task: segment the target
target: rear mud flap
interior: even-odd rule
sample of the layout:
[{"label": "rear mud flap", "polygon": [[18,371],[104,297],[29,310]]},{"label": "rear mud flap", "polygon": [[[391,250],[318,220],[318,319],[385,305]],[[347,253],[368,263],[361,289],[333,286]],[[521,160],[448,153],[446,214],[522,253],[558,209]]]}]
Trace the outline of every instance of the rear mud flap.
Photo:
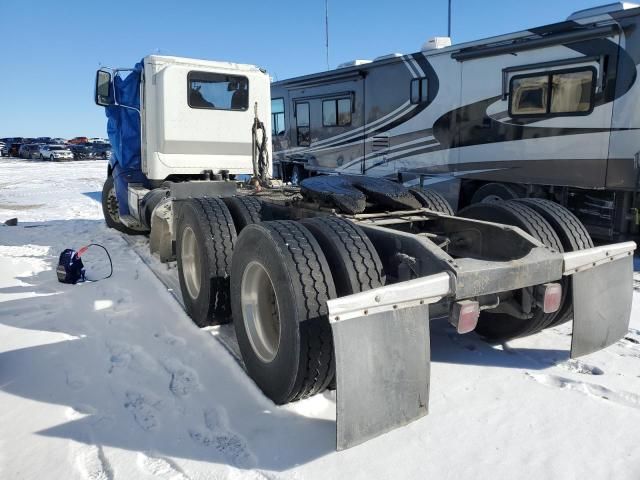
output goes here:
[{"label": "rear mud flap", "polygon": [[412,307],[365,315],[331,322],[333,335],[336,361],[337,403],[337,451],[349,448],[398,427],[406,425],[428,413],[430,365],[429,307],[425,304]]},{"label": "rear mud flap", "polygon": [[613,344],[627,334],[630,320],[633,290],[633,257],[629,255],[622,258],[602,264],[590,269],[573,274],[572,282],[574,313],[571,357],[574,358],[595,352]]}]

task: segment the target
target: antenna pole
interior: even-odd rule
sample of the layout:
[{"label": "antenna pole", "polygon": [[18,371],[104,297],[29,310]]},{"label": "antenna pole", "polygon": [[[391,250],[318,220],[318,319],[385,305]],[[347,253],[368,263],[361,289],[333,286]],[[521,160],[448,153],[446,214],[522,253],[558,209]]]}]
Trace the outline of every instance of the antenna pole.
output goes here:
[{"label": "antenna pole", "polygon": [[451,37],[451,6],[452,0],[448,0],[448,26],[447,35],[450,39]]},{"label": "antenna pole", "polygon": [[326,43],[325,41],[326,53],[326,67],[328,71],[329,69],[329,37],[328,16],[328,0],[325,0],[325,37]]}]

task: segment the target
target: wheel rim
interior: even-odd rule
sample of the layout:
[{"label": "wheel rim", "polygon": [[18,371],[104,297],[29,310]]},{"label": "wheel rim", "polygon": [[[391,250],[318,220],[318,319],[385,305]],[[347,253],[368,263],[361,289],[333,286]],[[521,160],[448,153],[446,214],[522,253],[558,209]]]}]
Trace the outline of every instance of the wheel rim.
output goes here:
[{"label": "wheel rim", "polygon": [[481,203],[491,203],[500,202],[504,200],[503,198],[497,195],[488,195],[482,199]]},{"label": "wheel rim", "polygon": [[243,320],[250,344],[258,358],[266,363],[273,361],[277,354],[280,342],[280,321],[278,304],[273,284],[268,273],[262,264],[256,261],[252,261],[247,266],[243,274],[241,285],[241,300]]},{"label": "wheel rim", "polygon": [[187,226],[182,233],[181,251],[182,271],[188,293],[192,299],[196,299],[200,293],[201,285],[201,281],[200,277],[201,271],[201,262],[200,253],[195,234],[192,228]]},{"label": "wheel rim", "polygon": [[111,219],[116,223],[120,223],[118,206],[117,199],[113,186],[108,192],[106,205],[107,207],[107,211]]}]

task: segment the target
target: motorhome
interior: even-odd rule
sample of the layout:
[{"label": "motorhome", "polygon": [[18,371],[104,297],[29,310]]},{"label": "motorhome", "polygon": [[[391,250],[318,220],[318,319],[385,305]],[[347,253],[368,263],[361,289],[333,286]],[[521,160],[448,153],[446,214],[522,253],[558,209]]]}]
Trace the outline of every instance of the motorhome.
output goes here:
[{"label": "motorhome", "polygon": [[561,22],[474,42],[452,46],[446,37],[431,39],[417,53],[384,55],[371,61],[359,60],[340,65],[337,69],[272,83],[272,130],[275,166],[285,178],[295,183],[305,177],[325,173],[346,173],[391,178],[408,185],[419,184],[440,190],[456,209],[476,202],[523,197],[547,198],[567,206],[584,222],[592,236],[610,240],[637,233],[640,220],[637,195],[640,178],[640,87],[636,77],[640,54],[640,7],[624,2],[576,12]]}]

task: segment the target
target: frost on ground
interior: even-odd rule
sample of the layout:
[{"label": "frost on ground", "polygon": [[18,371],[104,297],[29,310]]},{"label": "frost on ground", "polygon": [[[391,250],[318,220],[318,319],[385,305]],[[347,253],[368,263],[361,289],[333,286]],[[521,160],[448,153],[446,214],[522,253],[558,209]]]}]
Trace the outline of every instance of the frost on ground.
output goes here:
[{"label": "frost on ground", "polygon": [[[146,246],[145,238],[128,239],[135,249],[118,233],[104,227],[98,198],[106,168],[105,162],[44,163],[2,159],[0,163],[0,222],[18,216],[19,227],[0,227],[0,474],[0,478],[156,479],[449,478],[594,478],[639,479],[640,468],[640,299],[637,295],[631,330],[625,338],[605,351],[576,360],[569,360],[570,326],[565,325],[506,345],[489,345],[474,335],[457,336],[445,322],[432,322],[432,374],[430,415],[408,426],[341,453],[335,453],[335,407],[333,394],[324,394],[283,408],[267,400],[246,376],[231,352],[216,339],[224,330],[195,328],[158,276],[176,277],[171,266],[160,265],[154,257],[135,254]],[[54,271],[58,254],[66,247],[76,247],[92,242],[104,244],[113,256],[115,271],[112,279],[73,286],[58,283]],[[89,266],[97,272],[101,259],[97,253]]]}]

